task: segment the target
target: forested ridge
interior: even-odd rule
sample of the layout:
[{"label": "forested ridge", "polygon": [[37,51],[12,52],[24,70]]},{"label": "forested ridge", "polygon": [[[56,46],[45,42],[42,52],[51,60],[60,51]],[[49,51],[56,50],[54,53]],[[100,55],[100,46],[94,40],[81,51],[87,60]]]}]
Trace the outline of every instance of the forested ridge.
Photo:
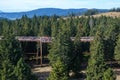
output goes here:
[{"label": "forested ridge", "polygon": [[[54,38],[53,42],[49,46],[49,53],[48,57],[50,61],[50,64],[53,68],[48,80],[68,80],[72,78],[69,74],[70,72],[74,72],[74,76],[78,76],[81,77],[81,75],[77,75],[81,72],[82,68],[81,65],[85,62],[87,63],[88,61],[88,65],[86,69],[86,79],[89,80],[115,80],[115,75],[111,68],[106,62],[109,61],[119,61],[120,59],[119,57],[118,57],[120,53],[119,49],[120,45],[120,17],[105,17],[107,16],[95,17],[90,16],[86,17],[80,17],[80,18],[73,15],[69,15],[69,17],[65,19],[62,17],[54,15],[50,17],[48,16],[34,16],[33,18],[29,18],[25,15],[20,19],[13,20],[1,19],[0,22],[0,36],[4,36],[4,40],[0,40],[0,73],[0,80],[36,80],[36,78],[32,73],[29,66],[25,63],[25,61],[23,57],[23,52],[20,43],[15,38],[15,36],[47,36],[54,37]],[[79,41],[80,37],[84,37],[82,36],[94,36],[94,41],[90,42],[81,42]],[[75,41],[73,43],[70,39],[70,37],[75,37]],[[83,54],[86,53],[88,54]]]},{"label": "forested ridge", "polygon": [[26,15],[30,18],[32,18],[34,15],[39,16],[46,16],[44,15],[49,16],[51,16],[55,14],[59,16],[67,16],[72,13],[74,13],[76,15],[82,15],[86,13],[88,13],[85,15],[91,14],[92,15],[96,13],[97,12],[98,13],[107,12],[110,10],[108,9],[89,9],[85,8],[75,9],[67,9],[53,8],[38,8],[40,9],[35,9],[30,11],[20,12],[0,12],[0,17],[2,18],[6,18],[14,20],[15,19],[19,19],[23,16],[21,15]]}]

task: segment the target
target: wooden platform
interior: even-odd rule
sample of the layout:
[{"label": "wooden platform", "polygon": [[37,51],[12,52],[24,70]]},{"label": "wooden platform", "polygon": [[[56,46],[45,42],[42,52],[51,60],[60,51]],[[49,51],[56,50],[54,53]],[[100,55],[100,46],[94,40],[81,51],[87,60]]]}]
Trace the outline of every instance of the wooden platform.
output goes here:
[{"label": "wooden platform", "polygon": [[[37,56],[33,59],[36,59],[36,61],[40,62],[41,67],[43,64],[42,65],[43,59],[42,61],[43,57],[43,52],[42,54],[43,50],[42,52],[43,48],[42,50],[43,46],[42,48],[44,42],[45,43],[51,43],[54,38],[55,37],[47,37],[33,36],[16,36],[16,40],[17,39],[21,42],[37,42],[37,43],[39,46],[39,50],[37,49],[36,53],[28,53],[26,54],[32,55],[32,54]],[[94,37],[81,37],[80,40],[82,42],[90,42],[94,40]],[[75,37],[70,37],[71,41],[74,41],[75,39]],[[2,36],[0,36],[0,40],[4,40],[4,37]],[[39,54],[40,52],[40,56]]]}]

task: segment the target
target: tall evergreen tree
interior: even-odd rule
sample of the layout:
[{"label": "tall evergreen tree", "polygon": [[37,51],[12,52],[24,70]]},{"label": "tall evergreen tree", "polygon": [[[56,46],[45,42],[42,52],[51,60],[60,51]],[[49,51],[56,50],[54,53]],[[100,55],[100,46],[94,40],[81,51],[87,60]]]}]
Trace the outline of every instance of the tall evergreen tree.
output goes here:
[{"label": "tall evergreen tree", "polygon": [[84,35],[85,36],[89,36],[90,34],[90,27],[89,23],[90,17],[89,17],[85,19],[84,28],[83,26],[84,32],[83,31]]},{"label": "tall evergreen tree", "polygon": [[9,59],[7,59],[1,62],[3,63],[0,65],[0,80],[16,80],[14,73],[14,66],[10,63]]},{"label": "tall evergreen tree", "polygon": [[14,65],[15,67],[18,61],[22,55],[20,47],[18,41],[17,43],[17,39],[16,41],[13,36],[12,38],[10,33],[9,36],[6,37],[5,35],[3,40],[0,40],[0,67],[1,65],[0,69],[1,73],[0,72],[1,77],[0,78],[1,80],[5,80],[10,79],[11,80],[15,80],[14,77]]},{"label": "tall evergreen tree", "polygon": [[37,80],[37,78],[33,75],[29,66],[25,63],[23,58],[20,58],[18,62],[16,67],[15,68],[14,72],[17,80]]},{"label": "tall evergreen tree", "polygon": [[118,60],[119,65],[120,63],[120,34],[117,41],[117,44],[115,48],[115,50],[114,57],[117,62]]},{"label": "tall evergreen tree", "polygon": [[82,47],[82,42],[80,40],[81,36],[82,38],[83,32],[82,34],[83,30],[82,25],[79,25],[77,28],[77,33],[75,37],[74,45],[73,56],[71,63],[72,63],[71,66],[72,68],[71,69],[76,75],[80,72],[81,68],[81,64],[83,60]]},{"label": "tall evergreen tree", "polygon": [[68,80],[70,78],[68,76],[67,65],[64,64],[63,61],[59,60],[61,59],[59,57],[53,65],[52,64],[53,68],[52,66],[52,72],[51,72],[49,77],[48,80]]},{"label": "tall evergreen tree", "polygon": [[[104,49],[103,40],[104,42],[102,32],[100,32],[98,31],[94,41],[92,45],[91,46],[91,58],[89,60],[87,70],[87,80],[115,80],[115,77],[113,72],[106,64],[104,58]],[[111,73],[111,75],[107,75],[110,74]]]},{"label": "tall evergreen tree", "polygon": [[[18,61],[22,56],[23,55],[22,52],[20,44],[18,41],[19,40],[16,40],[14,35],[13,34],[8,32],[7,34],[7,31],[4,35],[3,41],[2,39],[0,42],[0,52],[1,56],[0,61],[1,59],[4,60],[9,59],[12,64],[15,65],[16,65]],[[9,35],[8,36],[8,34],[9,34]]]},{"label": "tall evergreen tree", "polygon": [[[70,29],[66,28],[65,30],[65,24],[63,28],[62,26],[60,30],[59,31],[59,32],[56,37],[55,36],[50,50],[49,57],[53,70],[50,75],[49,79],[51,80],[57,77],[58,78],[60,78],[61,77],[61,80],[66,80],[63,78],[66,77],[65,78],[68,77],[69,71],[69,65],[71,57],[71,44],[70,35],[68,30]],[[56,68],[60,71],[55,70]],[[64,67],[65,69],[66,70],[62,70]],[[60,77],[62,76],[60,75],[64,75],[64,76]],[[61,69],[62,71],[62,72],[61,74]],[[66,72],[63,72],[64,71]],[[55,75],[57,76],[54,76]]]},{"label": "tall evergreen tree", "polygon": [[[0,80],[30,80],[30,79],[32,75],[27,75],[30,74],[31,74],[30,70],[31,69],[25,66],[28,64],[24,65],[25,64],[23,60],[20,59],[24,56],[22,56],[22,52],[20,44],[16,39],[14,35],[11,31],[12,30],[8,30],[6,33],[5,32],[2,40],[0,40],[0,73],[1,71],[0,76]],[[28,78],[25,79],[23,78],[21,79],[18,78],[21,77],[17,75],[23,75]],[[16,70],[16,68],[18,72],[22,70],[24,73],[19,73],[19,74],[17,73],[16,75],[16,71],[13,70]]]},{"label": "tall evergreen tree", "polygon": [[[116,44],[117,37],[119,32],[120,32],[120,28],[118,24],[116,23],[118,22],[112,21],[110,20],[112,19],[108,19],[108,20],[105,26],[104,27],[107,27],[106,31],[104,31],[105,39],[106,37],[105,43],[105,47],[106,45],[105,50],[106,56],[105,54],[106,60],[113,60],[114,58],[114,52]],[[105,29],[106,28],[104,28],[104,29]]]}]

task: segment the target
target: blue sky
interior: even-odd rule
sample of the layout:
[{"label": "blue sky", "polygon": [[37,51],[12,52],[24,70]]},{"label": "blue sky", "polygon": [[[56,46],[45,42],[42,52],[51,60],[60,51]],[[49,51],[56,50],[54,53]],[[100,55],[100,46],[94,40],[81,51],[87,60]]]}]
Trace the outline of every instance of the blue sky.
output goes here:
[{"label": "blue sky", "polygon": [[120,7],[120,0],[1,0],[0,3],[0,10],[4,12],[16,12],[27,11],[40,8],[60,8],[64,9],[75,8],[90,8],[88,9],[94,8],[105,9],[109,9],[115,7]]}]

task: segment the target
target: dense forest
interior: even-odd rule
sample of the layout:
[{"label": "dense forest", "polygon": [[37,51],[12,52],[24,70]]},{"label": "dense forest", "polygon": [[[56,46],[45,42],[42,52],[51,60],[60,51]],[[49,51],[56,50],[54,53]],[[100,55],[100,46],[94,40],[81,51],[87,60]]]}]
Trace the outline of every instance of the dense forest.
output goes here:
[{"label": "dense forest", "polygon": [[[26,64],[23,56],[23,52],[21,46],[21,45],[18,40],[16,40],[15,36],[50,36],[55,38],[49,47],[49,53],[48,57],[50,61],[50,64],[53,68],[48,79],[49,80],[68,80],[72,77],[68,74],[73,71],[74,75],[74,76],[78,76],[80,77],[82,76],[77,74],[82,71],[82,67],[81,65],[86,63],[88,64],[86,70],[86,79],[89,80],[115,80],[115,75],[110,65],[107,65],[107,61],[118,61],[118,65],[119,64],[120,56],[120,50],[119,52],[120,46],[120,18],[118,17],[107,17],[103,16],[99,17],[94,17],[90,16],[84,17],[77,17],[73,15],[69,15],[69,17],[62,17],[54,15],[50,17],[46,16],[34,16],[33,18],[29,18],[25,15],[20,19],[13,20],[1,19],[0,22],[0,36],[4,36],[4,39],[0,41],[0,80],[37,80],[37,79],[32,73],[29,66]],[[80,42],[79,38],[84,36],[94,36],[94,41],[90,42]],[[75,37],[75,41],[73,43],[70,39],[70,37]]]}]

